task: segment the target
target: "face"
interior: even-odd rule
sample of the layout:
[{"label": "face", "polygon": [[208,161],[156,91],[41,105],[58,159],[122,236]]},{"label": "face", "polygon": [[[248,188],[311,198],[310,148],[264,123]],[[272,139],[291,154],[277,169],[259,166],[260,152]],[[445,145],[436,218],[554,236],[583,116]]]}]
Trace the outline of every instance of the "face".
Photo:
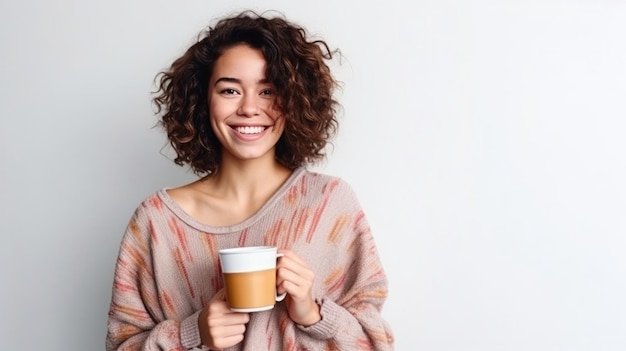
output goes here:
[{"label": "face", "polygon": [[216,61],[210,78],[208,94],[210,118],[212,129],[222,145],[223,160],[231,159],[246,160],[264,158],[274,160],[275,146],[284,129],[284,120],[279,111],[275,109],[275,94],[274,87],[265,78],[266,62],[261,52],[246,45],[237,45],[225,51]]}]

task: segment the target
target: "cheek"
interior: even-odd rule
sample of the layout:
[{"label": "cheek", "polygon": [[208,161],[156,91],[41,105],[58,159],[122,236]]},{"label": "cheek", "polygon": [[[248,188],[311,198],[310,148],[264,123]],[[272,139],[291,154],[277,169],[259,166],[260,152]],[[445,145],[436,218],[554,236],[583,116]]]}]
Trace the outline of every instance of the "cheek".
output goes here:
[{"label": "cheek", "polygon": [[213,103],[214,104],[209,103],[209,121],[212,129],[215,135],[222,141],[224,131],[223,130],[225,122],[232,113],[231,109],[229,109],[227,104]]},{"label": "cheek", "polygon": [[222,134],[219,127],[221,122],[223,122],[225,114],[224,110],[223,105],[211,103],[209,102],[208,111],[209,109],[209,122],[212,130],[215,136],[222,142],[223,142],[222,138]]},{"label": "cheek", "polygon": [[285,119],[283,116],[279,116],[273,118],[275,122],[274,125],[274,131],[282,134],[285,128]]},{"label": "cheek", "polygon": [[223,120],[229,115],[233,113],[238,108],[236,100],[232,99],[225,99],[216,94],[217,95],[213,96],[209,93],[208,100],[208,104],[209,114],[217,120]]},{"label": "cheek", "polygon": [[224,113],[224,104],[221,104],[211,101],[209,103],[209,116],[211,116],[211,120],[218,119],[218,121],[222,115],[223,117]]}]

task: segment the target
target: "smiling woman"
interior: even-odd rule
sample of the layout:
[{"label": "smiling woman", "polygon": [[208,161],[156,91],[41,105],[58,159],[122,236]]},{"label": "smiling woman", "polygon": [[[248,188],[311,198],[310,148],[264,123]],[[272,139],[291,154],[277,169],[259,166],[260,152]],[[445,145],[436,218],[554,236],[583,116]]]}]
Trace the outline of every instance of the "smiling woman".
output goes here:
[{"label": "smiling woman", "polygon": [[[259,16],[249,11],[221,20],[218,25],[202,33],[200,40],[189,48],[183,56],[176,60],[168,70],[160,74],[158,95],[154,99],[158,113],[163,112],[161,122],[177,155],[174,161],[179,165],[188,164],[197,175],[213,173],[219,166],[222,146],[209,125],[208,98],[211,78],[216,85],[217,80],[237,83],[238,76],[215,76],[214,70],[218,60],[232,46],[243,45],[256,50],[263,60],[256,63],[266,65],[261,83],[268,83],[267,87],[272,89],[272,101],[286,122],[284,131],[276,145],[276,158],[279,163],[292,170],[306,164],[313,164],[325,157],[324,150],[330,138],[334,136],[337,126],[336,112],[339,105],[334,96],[337,83],[325,61],[333,59],[337,52],[330,50],[325,41],[308,39],[306,30],[278,16],[251,21],[246,18]],[[244,93],[232,87],[227,93]],[[252,66],[246,70],[255,70]]]},{"label": "smiling woman", "polygon": [[242,43],[226,50],[215,63],[212,74],[209,80],[209,90],[208,94],[210,119],[212,128],[222,147],[222,156],[243,160],[264,157],[274,158],[275,147],[284,129],[284,119],[279,110],[274,97],[274,87],[265,79],[266,63],[263,55],[260,51]]},{"label": "smiling woman", "polygon": [[[262,17],[250,11],[218,22],[161,76],[158,94],[155,98],[162,125],[177,155],[175,162],[180,165],[187,164],[201,178],[176,188],[163,188],[145,200],[137,209],[122,240],[115,272],[106,343],[108,350],[171,349],[287,350],[304,349],[391,350],[395,341],[388,324],[382,317],[382,307],[387,298],[387,281],[370,228],[360,204],[350,186],[340,178],[310,171],[306,167],[325,157],[324,148],[337,127],[336,108],[338,104],[333,97],[336,82],[325,62],[334,56],[324,41],[309,39],[304,29],[280,17]],[[250,313],[232,310],[225,296],[218,251],[238,246],[269,246],[277,250],[275,293],[287,296],[271,310]]]}]

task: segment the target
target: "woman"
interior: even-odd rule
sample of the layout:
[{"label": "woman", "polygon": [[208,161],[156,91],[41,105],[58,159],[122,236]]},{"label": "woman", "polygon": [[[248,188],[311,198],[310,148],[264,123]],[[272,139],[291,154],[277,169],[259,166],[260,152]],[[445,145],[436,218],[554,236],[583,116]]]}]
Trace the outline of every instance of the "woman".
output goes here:
[{"label": "woman", "polygon": [[[146,199],[136,210],[123,237],[115,272],[106,343],[107,350],[185,350],[189,349],[268,350],[387,350],[393,349],[393,334],[380,314],[387,295],[387,282],[370,229],[358,200],[348,184],[339,178],[309,171],[305,167],[325,158],[324,149],[337,128],[336,112],[339,105],[332,95],[337,84],[325,62],[335,55],[322,40],[309,40],[304,29],[280,17],[265,17],[248,11],[221,20],[211,28],[161,75],[155,100],[161,123],[177,155],[175,163],[188,166],[200,177],[197,181],[175,188],[164,188]],[[286,298],[269,311],[246,313],[231,312],[225,299],[217,251],[225,247],[275,245],[283,255],[277,262],[277,293],[288,293]]]}]

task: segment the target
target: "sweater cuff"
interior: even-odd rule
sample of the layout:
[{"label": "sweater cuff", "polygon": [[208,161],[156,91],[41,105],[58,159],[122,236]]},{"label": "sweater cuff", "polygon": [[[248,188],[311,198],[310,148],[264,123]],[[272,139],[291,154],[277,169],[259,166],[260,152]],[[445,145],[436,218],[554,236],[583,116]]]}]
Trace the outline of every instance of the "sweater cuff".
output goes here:
[{"label": "sweater cuff", "polygon": [[320,314],[322,319],[313,325],[306,327],[301,325],[297,325],[297,328],[307,333],[315,339],[324,340],[330,339],[334,337],[338,329],[338,313],[337,313],[339,306],[332,301],[327,299],[323,299],[320,303]]},{"label": "sweater cuff", "polygon": [[180,337],[182,346],[187,350],[201,347],[201,339],[198,324],[198,320],[200,311],[197,312],[183,320],[180,325]]}]

